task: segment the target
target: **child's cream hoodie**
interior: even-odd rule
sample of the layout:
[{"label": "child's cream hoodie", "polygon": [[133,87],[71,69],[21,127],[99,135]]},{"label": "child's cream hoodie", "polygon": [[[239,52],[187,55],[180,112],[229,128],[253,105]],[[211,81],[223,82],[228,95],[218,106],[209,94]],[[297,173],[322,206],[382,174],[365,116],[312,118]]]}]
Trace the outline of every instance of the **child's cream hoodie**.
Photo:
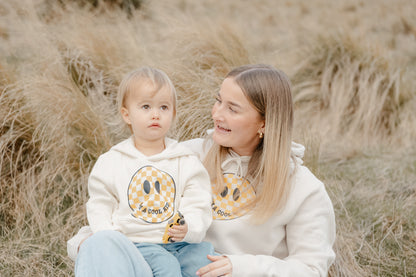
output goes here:
[{"label": "child's cream hoodie", "polygon": [[161,243],[167,222],[178,210],[182,213],[188,225],[188,232],[183,240],[192,243],[201,242],[212,220],[211,209],[211,188],[208,174],[200,161],[193,152],[171,139],[165,138],[166,149],[161,153],[151,156],[145,156],[134,147],[133,139],[129,138],[116,145],[99,157],[91,172],[88,183],[89,199],[87,203],[87,215],[90,227],[94,233],[101,230],[117,230],[124,234],[133,242],[142,242]]}]

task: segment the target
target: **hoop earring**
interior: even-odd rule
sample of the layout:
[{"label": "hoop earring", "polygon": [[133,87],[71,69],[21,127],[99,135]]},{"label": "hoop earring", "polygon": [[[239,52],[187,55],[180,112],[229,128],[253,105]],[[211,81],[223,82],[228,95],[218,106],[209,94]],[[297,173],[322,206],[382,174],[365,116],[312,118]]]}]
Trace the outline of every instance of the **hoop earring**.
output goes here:
[{"label": "hoop earring", "polygon": [[258,134],[259,134],[259,138],[262,139],[264,135],[263,132],[259,131]]}]

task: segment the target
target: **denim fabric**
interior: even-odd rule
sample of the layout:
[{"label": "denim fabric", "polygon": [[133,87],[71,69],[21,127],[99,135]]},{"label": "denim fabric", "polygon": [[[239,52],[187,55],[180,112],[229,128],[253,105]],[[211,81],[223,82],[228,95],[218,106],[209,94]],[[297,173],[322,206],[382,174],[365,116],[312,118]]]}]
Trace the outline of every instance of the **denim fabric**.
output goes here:
[{"label": "denim fabric", "polygon": [[191,276],[196,276],[196,271],[211,262],[207,258],[207,254],[214,255],[214,250],[212,245],[207,242],[196,243],[178,242],[163,244],[141,243],[134,243],[139,250],[152,269],[153,273],[155,277],[163,276],[182,276],[186,277]]},{"label": "denim fabric", "polygon": [[106,230],[98,232],[87,239],[83,242],[79,250],[75,265],[75,276],[80,277],[91,277],[98,276],[102,277],[119,276],[131,276],[152,277],[153,275],[149,266],[141,254],[131,241],[125,236],[119,232],[115,231]]},{"label": "denim fabric", "polygon": [[166,244],[140,243],[133,243],[124,235],[119,232],[107,230],[98,232],[87,239],[81,246],[75,264],[75,276],[79,277],[90,276],[101,276],[105,277],[109,276],[156,277],[167,277],[172,276],[176,277],[185,276],[183,277],[195,276],[196,271],[211,262],[207,259],[207,254],[215,255],[213,247],[209,242],[195,243],[177,242]]}]

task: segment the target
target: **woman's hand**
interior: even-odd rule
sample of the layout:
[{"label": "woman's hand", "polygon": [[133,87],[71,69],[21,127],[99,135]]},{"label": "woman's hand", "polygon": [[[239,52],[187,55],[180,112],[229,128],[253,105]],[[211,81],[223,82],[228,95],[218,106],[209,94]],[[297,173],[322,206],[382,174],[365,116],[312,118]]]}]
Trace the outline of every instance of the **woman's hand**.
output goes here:
[{"label": "woman's hand", "polygon": [[168,234],[174,242],[178,242],[183,240],[186,235],[188,231],[188,226],[186,222],[185,223],[184,225],[174,225],[168,230]]},{"label": "woman's hand", "polygon": [[229,258],[225,256],[214,256],[208,255],[207,258],[213,262],[199,269],[195,274],[201,277],[213,277],[222,276],[231,277],[232,275],[232,264]]}]

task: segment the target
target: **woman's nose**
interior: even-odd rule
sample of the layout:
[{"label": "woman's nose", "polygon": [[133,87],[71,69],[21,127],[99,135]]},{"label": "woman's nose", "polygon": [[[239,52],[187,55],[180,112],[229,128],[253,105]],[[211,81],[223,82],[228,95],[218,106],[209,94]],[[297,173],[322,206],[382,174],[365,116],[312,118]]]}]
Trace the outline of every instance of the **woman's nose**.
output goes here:
[{"label": "woman's nose", "polygon": [[219,120],[221,117],[221,109],[222,108],[218,107],[218,104],[214,104],[214,105],[211,112],[212,116],[213,119],[215,120]]}]

